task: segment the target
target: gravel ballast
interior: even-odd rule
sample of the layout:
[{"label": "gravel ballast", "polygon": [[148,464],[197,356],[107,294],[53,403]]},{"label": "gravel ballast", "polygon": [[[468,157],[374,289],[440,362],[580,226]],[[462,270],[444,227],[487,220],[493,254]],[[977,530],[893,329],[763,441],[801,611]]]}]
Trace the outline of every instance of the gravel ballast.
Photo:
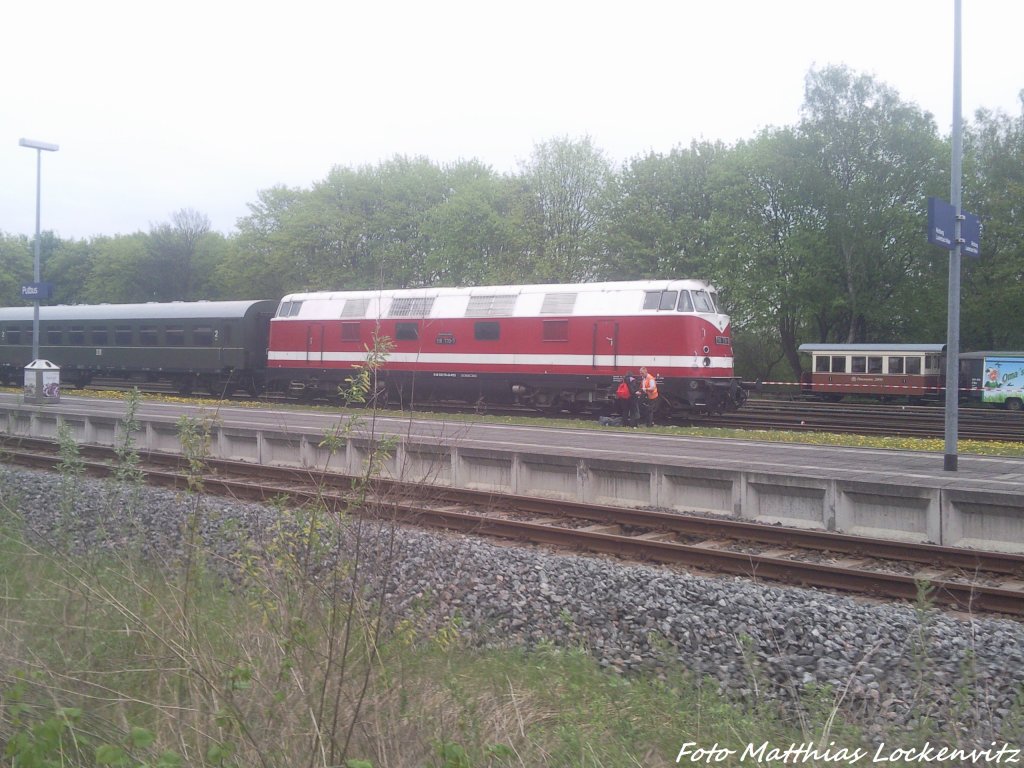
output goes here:
[{"label": "gravel ballast", "polygon": [[[456,619],[468,643],[484,646],[532,646],[542,642],[589,649],[602,666],[624,673],[644,670],[663,675],[669,666],[681,666],[747,702],[755,696],[794,705],[813,687],[831,686],[831,697],[871,734],[914,727],[925,716],[936,726],[987,739],[1007,738],[1003,729],[1020,722],[1018,697],[1024,680],[1024,626],[1017,621],[955,615],[925,606],[885,604],[812,590],[773,586],[747,579],[690,574],[678,570],[498,543],[472,537],[401,528],[395,537],[387,600],[392,616],[415,618],[421,631],[429,632]],[[182,524],[190,502],[184,494],[160,489],[118,489],[112,482],[76,478],[74,492],[63,489],[60,475],[0,465],[2,501],[22,514],[33,535],[50,540],[57,526],[76,549],[119,546],[142,531],[147,549],[165,555],[182,551]],[[272,507],[205,497],[203,534],[208,546],[229,558],[238,541],[263,541],[277,513]],[[133,504],[124,502],[125,494],[141,494]]]}]

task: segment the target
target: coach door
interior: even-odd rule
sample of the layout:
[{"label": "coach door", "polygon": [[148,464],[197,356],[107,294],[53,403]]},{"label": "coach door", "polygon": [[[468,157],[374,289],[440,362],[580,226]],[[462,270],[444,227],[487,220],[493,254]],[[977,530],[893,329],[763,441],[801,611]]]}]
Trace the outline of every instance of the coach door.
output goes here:
[{"label": "coach door", "polygon": [[593,350],[593,367],[596,372],[606,371],[610,372],[617,367],[619,322],[611,320],[597,320],[594,325]]},{"label": "coach door", "polygon": [[323,363],[324,326],[320,324],[310,324],[307,328],[306,355],[306,362],[311,365],[314,364],[319,365]]}]

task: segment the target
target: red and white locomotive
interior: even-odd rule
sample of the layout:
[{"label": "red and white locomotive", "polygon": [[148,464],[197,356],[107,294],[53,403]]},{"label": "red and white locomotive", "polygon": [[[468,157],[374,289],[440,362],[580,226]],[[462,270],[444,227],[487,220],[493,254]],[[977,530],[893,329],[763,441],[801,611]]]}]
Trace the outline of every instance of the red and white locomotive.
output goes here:
[{"label": "red and white locomotive", "polygon": [[729,317],[717,310],[715,290],[701,280],[648,280],[644,281],[297,293],[283,297],[271,324],[267,366],[269,389],[331,396],[352,373],[352,367],[364,363],[377,338],[387,338],[391,347],[378,374],[388,397],[404,402],[455,400],[471,403],[520,403],[544,410],[583,411],[607,404],[624,373],[646,366],[658,378],[662,411],[718,412],[736,410],[747,395],[734,373]]}]

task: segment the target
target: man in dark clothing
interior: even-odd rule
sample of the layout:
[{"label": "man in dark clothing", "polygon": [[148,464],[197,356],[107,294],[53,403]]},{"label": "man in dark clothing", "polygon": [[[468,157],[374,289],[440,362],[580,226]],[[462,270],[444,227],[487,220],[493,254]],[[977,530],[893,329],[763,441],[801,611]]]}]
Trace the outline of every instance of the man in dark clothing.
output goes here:
[{"label": "man in dark clothing", "polygon": [[640,409],[641,379],[637,375],[630,371],[624,377],[623,381],[627,386],[629,394],[629,398],[626,413],[624,413],[624,422],[626,426],[635,427],[638,425],[640,418]]}]

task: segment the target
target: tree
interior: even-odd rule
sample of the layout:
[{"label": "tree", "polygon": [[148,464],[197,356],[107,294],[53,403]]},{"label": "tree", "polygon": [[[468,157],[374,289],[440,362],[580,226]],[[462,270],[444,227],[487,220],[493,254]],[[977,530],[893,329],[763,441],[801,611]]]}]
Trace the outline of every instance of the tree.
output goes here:
[{"label": "tree", "polygon": [[204,239],[210,233],[211,225],[208,217],[192,209],[182,209],[171,215],[171,222],[152,226],[149,235],[147,253],[148,259],[147,272],[150,279],[146,298],[159,301],[188,300],[197,298],[193,291],[195,262]]}]

